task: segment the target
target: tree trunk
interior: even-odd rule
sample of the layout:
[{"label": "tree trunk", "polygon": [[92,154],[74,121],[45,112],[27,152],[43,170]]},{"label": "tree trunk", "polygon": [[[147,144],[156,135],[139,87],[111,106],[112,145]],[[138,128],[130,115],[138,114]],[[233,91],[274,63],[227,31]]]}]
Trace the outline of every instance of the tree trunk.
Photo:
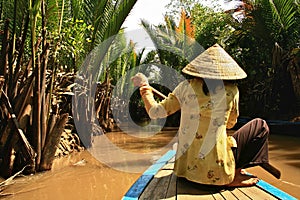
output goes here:
[{"label": "tree trunk", "polygon": [[66,113],[60,116],[62,117],[58,120],[57,121],[51,133],[48,134],[46,140],[44,149],[41,160],[40,166],[40,170],[47,170],[51,169],[53,162],[55,154],[55,153],[60,142],[61,134],[63,133],[64,129],[65,126],[68,120],[68,116],[70,116]]}]

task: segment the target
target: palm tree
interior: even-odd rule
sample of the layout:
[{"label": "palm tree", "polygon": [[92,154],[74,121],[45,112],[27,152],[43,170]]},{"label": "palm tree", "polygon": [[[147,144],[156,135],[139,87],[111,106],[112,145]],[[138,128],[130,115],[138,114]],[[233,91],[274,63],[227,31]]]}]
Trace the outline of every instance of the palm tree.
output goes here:
[{"label": "palm tree", "polygon": [[194,35],[194,28],[191,22],[191,18],[188,16],[184,10],[182,10],[179,25],[177,26],[174,20],[166,15],[165,18],[165,23],[158,26],[152,26],[146,21],[142,19],[142,25],[150,37],[156,48],[160,63],[179,70],[183,67],[199,54],[203,49],[199,44],[195,42]]}]

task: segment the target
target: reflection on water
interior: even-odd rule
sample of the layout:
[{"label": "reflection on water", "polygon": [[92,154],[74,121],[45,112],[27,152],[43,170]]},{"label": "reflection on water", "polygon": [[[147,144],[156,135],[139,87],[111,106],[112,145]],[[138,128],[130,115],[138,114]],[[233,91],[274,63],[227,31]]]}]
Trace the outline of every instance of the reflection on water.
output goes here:
[{"label": "reflection on water", "polygon": [[[56,160],[52,170],[48,172],[40,173],[36,175],[17,178],[12,185],[8,186],[3,193],[9,194],[2,199],[14,199],[18,200],[31,199],[57,200],[80,199],[84,199],[91,200],[95,199],[104,200],[117,200],[121,198],[135,180],[139,177],[141,173],[126,172],[122,170],[117,170],[106,165],[95,159],[88,150]],[[282,180],[277,180],[260,168],[256,167],[249,169],[250,173],[258,175],[259,177],[294,196],[300,198],[298,193],[300,182],[299,178],[300,172],[300,138],[275,135],[271,135],[270,142],[270,159],[272,164],[282,170]],[[164,153],[158,150],[170,143],[176,134],[176,130],[169,130],[149,138],[140,139],[123,133],[117,132],[107,134],[108,139],[116,146],[124,151],[136,153],[143,155],[152,152]],[[134,158],[131,162],[128,158],[125,165],[120,162],[119,165],[127,168],[139,166],[146,168],[156,159],[161,155],[151,154],[152,157],[147,161],[142,155],[140,160]],[[112,159],[115,155],[107,149],[100,153],[106,154],[106,157],[115,162],[118,159]],[[96,137],[93,144],[97,144],[97,139]]]}]

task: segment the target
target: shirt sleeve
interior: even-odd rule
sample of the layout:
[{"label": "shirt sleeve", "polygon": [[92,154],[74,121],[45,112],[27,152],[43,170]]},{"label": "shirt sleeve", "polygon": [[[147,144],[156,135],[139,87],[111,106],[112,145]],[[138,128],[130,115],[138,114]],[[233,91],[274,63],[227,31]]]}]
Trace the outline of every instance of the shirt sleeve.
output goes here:
[{"label": "shirt sleeve", "polygon": [[153,96],[153,91],[152,93],[151,87],[141,87],[140,90],[141,95],[145,105],[146,110],[148,114],[151,119],[162,118],[164,118],[174,113],[179,110],[180,110],[180,104],[174,93],[170,93],[167,98],[163,100],[160,102],[156,102]]}]

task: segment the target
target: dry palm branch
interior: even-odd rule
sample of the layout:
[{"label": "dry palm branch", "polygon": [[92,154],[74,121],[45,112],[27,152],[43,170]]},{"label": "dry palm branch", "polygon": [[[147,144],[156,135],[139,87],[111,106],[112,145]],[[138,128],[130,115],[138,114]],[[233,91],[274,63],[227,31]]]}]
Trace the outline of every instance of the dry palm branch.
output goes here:
[{"label": "dry palm branch", "polygon": [[[35,166],[35,158],[36,154],[23,132],[20,128],[19,123],[14,112],[8,97],[2,88],[3,84],[1,83],[5,82],[0,80],[0,88],[1,86],[0,97],[1,101],[3,102],[7,109],[9,117],[10,117],[13,123],[13,125],[19,137],[24,144],[25,150],[26,150],[25,152],[27,159],[30,163],[31,166]],[[3,81],[3,78],[2,79]]]}]

